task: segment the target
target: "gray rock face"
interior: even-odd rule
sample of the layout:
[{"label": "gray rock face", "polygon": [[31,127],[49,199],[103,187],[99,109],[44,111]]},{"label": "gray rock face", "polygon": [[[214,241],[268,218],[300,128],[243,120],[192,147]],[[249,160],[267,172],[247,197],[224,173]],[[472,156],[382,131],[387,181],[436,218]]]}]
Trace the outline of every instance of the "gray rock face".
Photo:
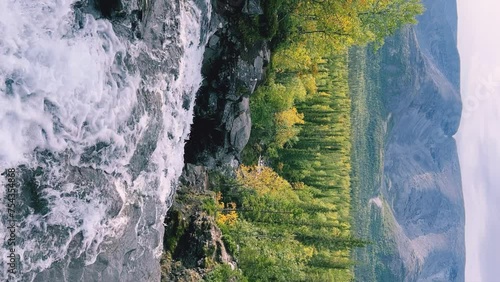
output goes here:
[{"label": "gray rock face", "polygon": [[262,41],[257,42],[250,46],[244,46],[236,36],[231,23],[226,22],[224,17],[220,16],[221,26],[209,40],[206,48],[202,70],[205,80],[197,95],[194,123],[191,130],[190,139],[186,145],[185,154],[186,163],[202,164],[210,168],[232,164],[237,164],[241,152],[247,143],[250,136],[251,122],[251,117],[249,105],[249,97],[254,91],[259,81],[263,81],[265,68],[270,59],[270,52],[266,42]]},{"label": "gray rock face", "polygon": [[230,133],[229,140],[230,144],[236,151],[241,152],[244,148],[247,143],[250,136],[251,125],[251,121],[249,103],[249,97],[243,97],[241,101],[237,105],[236,103],[237,110],[233,111],[236,115],[232,121],[232,122],[227,118],[226,124],[227,128]]},{"label": "gray rock face", "polygon": [[186,164],[183,169],[183,172],[180,177],[179,182],[183,185],[184,189],[198,193],[202,193],[208,189],[208,173],[205,167],[201,166],[196,166],[192,164]]},{"label": "gray rock face", "polygon": [[420,23],[415,27],[406,28],[393,38],[389,39],[382,50],[382,85],[389,114],[387,138],[385,154],[383,194],[389,204],[396,223],[393,233],[397,243],[400,256],[403,262],[404,270],[394,270],[404,281],[464,281],[465,253],[464,230],[465,218],[460,169],[455,141],[453,137],[459,126],[462,106],[459,89],[459,59],[456,43],[456,24],[457,20],[455,0],[424,1],[427,11],[419,19]]},{"label": "gray rock face", "polygon": [[259,15],[263,14],[263,11],[260,5],[260,0],[247,0],[245,3],[245,5],[241,11],[249,15]]}]

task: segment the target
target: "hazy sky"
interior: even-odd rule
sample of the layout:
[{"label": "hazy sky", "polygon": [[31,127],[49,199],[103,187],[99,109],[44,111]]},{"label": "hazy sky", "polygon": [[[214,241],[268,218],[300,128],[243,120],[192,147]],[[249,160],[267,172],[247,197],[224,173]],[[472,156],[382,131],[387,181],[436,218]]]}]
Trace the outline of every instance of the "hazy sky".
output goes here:
[{"label": "hazy sky", "polygon": [[463,105],[463,115],[459,131],[456,137],[459,147],[466,212],[466,282],[500,282],[500,31],[500,0],[458,0],[459,25],[458,29],[458,43],[461,59],[461,76]]}]

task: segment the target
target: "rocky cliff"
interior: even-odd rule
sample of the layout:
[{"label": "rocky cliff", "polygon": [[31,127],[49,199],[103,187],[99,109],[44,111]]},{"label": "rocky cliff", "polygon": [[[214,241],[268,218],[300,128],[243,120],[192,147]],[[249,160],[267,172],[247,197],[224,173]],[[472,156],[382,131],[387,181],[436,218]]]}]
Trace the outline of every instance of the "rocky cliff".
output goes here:
[{"label": "rocky cliff", "polygon": [[426,13],[419,18],[419,25],[404,29],[392,38],[388,39],[381,51],[381,86],[388,114],[382,194],[390,210],[389,214],[392,218],[391,230],[396,242],[402,264],[394,263],[393,271],[405,281],[464,281],[465,250],[464,235],[465,216],[459,163],[454,135],[458,129],[461,113],[460,84],[459,80],[460,64],[456,41],[457,35],[457,13],[455,0],[425,0]]},{"label": "rocky cliff", "polygon": [[261,38],[249,42],[244,40],[241,28],[238,24],[238,20],[257,16],[263,12],[258,0],[238,1],[213,1],[212,26],[216,27],[208,39],[203,58],[202,73],[204,80],[196,95],[193,123],[191,127],[190,137],[185,146],[185,164],[174,199],[165,219],[164,254],[161,262],[162,270],[162,281],[200,281],[204,279],[223,279],[210,277],[225,267],[228,272],[227,281],[240,281],[236,278],[240,273],[220,230],[215,221],[216,195],[212,190],[220,184],[219,178],[234,178],[234,169],[239,163],[240,154],[250,138],[251,123],[249,97],[254,91],[258,83],[264,79],[265,66],[269,63],[270,53],[267,40]]},{"label": "rocky cliff", "polygon": [[254,91],[258,83],[264,79],[265,66],[270,62],[270,51],[267,40],[262,38],[249,42],[244,41],[239,20],[257,16],[262,13],[259,2],[254,0],[247,1],[216,1],[213,18],[219,23],[219,27],[209,39],[204,55],[202,74],[205,79],[197,94],[195,105],[195,114],[189,140],[186,145],[185,152],[185,162],[197,164],[215,168],[228,165],[235,167],[238,163],[241,152],[249,140],[251,127],[251,120],[249,102],[249,97]]}]

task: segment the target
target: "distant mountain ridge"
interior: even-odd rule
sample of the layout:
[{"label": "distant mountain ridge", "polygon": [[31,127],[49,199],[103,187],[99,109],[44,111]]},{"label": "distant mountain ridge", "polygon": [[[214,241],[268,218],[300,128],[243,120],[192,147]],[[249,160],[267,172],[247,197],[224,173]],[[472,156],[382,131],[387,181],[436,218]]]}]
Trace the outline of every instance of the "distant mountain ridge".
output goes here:
[{"label": "distant mountain ridge", "polygon": [[419,22],[418,26],[405,28],[395,36],[388,39],[381,51],[381,90],[388,115],[384,160],[384,177],[381,190],[383,198],[390,210],[389,215],[393,217],[391,231],[396,243],[403,267],[399,270],[396,266],[393,271],[405,281],[464,281],[465,257],[464,227],[465,217],[460,168],[454,135],[457,131],[460,121],[462,106],[460,95],[460,62],[457,46],[457,13],[456,0],[423,0],[427,12],[418,18]]}]

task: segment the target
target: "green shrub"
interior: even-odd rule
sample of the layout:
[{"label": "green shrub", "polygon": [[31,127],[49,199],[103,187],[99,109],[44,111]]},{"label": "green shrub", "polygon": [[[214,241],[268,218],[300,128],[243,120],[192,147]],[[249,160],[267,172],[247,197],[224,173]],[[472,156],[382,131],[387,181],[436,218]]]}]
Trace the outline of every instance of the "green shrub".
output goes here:
[{"label": "green shrub", "polygon": [[217,209],[217,205],[214,198],[210,196],[211,197],[207,197],[202,200],[202,210],[206,212],[207,214],[211,216],[215,216]]},{"label": "green shrub", "polygon": [[244,282],[248,281],[242,274],[240,271],[236,270],[232,270],[230,265],[226,264],[219,264],[210,272],[205,276],[204,281],[211,282],[216,282],[239,281]]}]

